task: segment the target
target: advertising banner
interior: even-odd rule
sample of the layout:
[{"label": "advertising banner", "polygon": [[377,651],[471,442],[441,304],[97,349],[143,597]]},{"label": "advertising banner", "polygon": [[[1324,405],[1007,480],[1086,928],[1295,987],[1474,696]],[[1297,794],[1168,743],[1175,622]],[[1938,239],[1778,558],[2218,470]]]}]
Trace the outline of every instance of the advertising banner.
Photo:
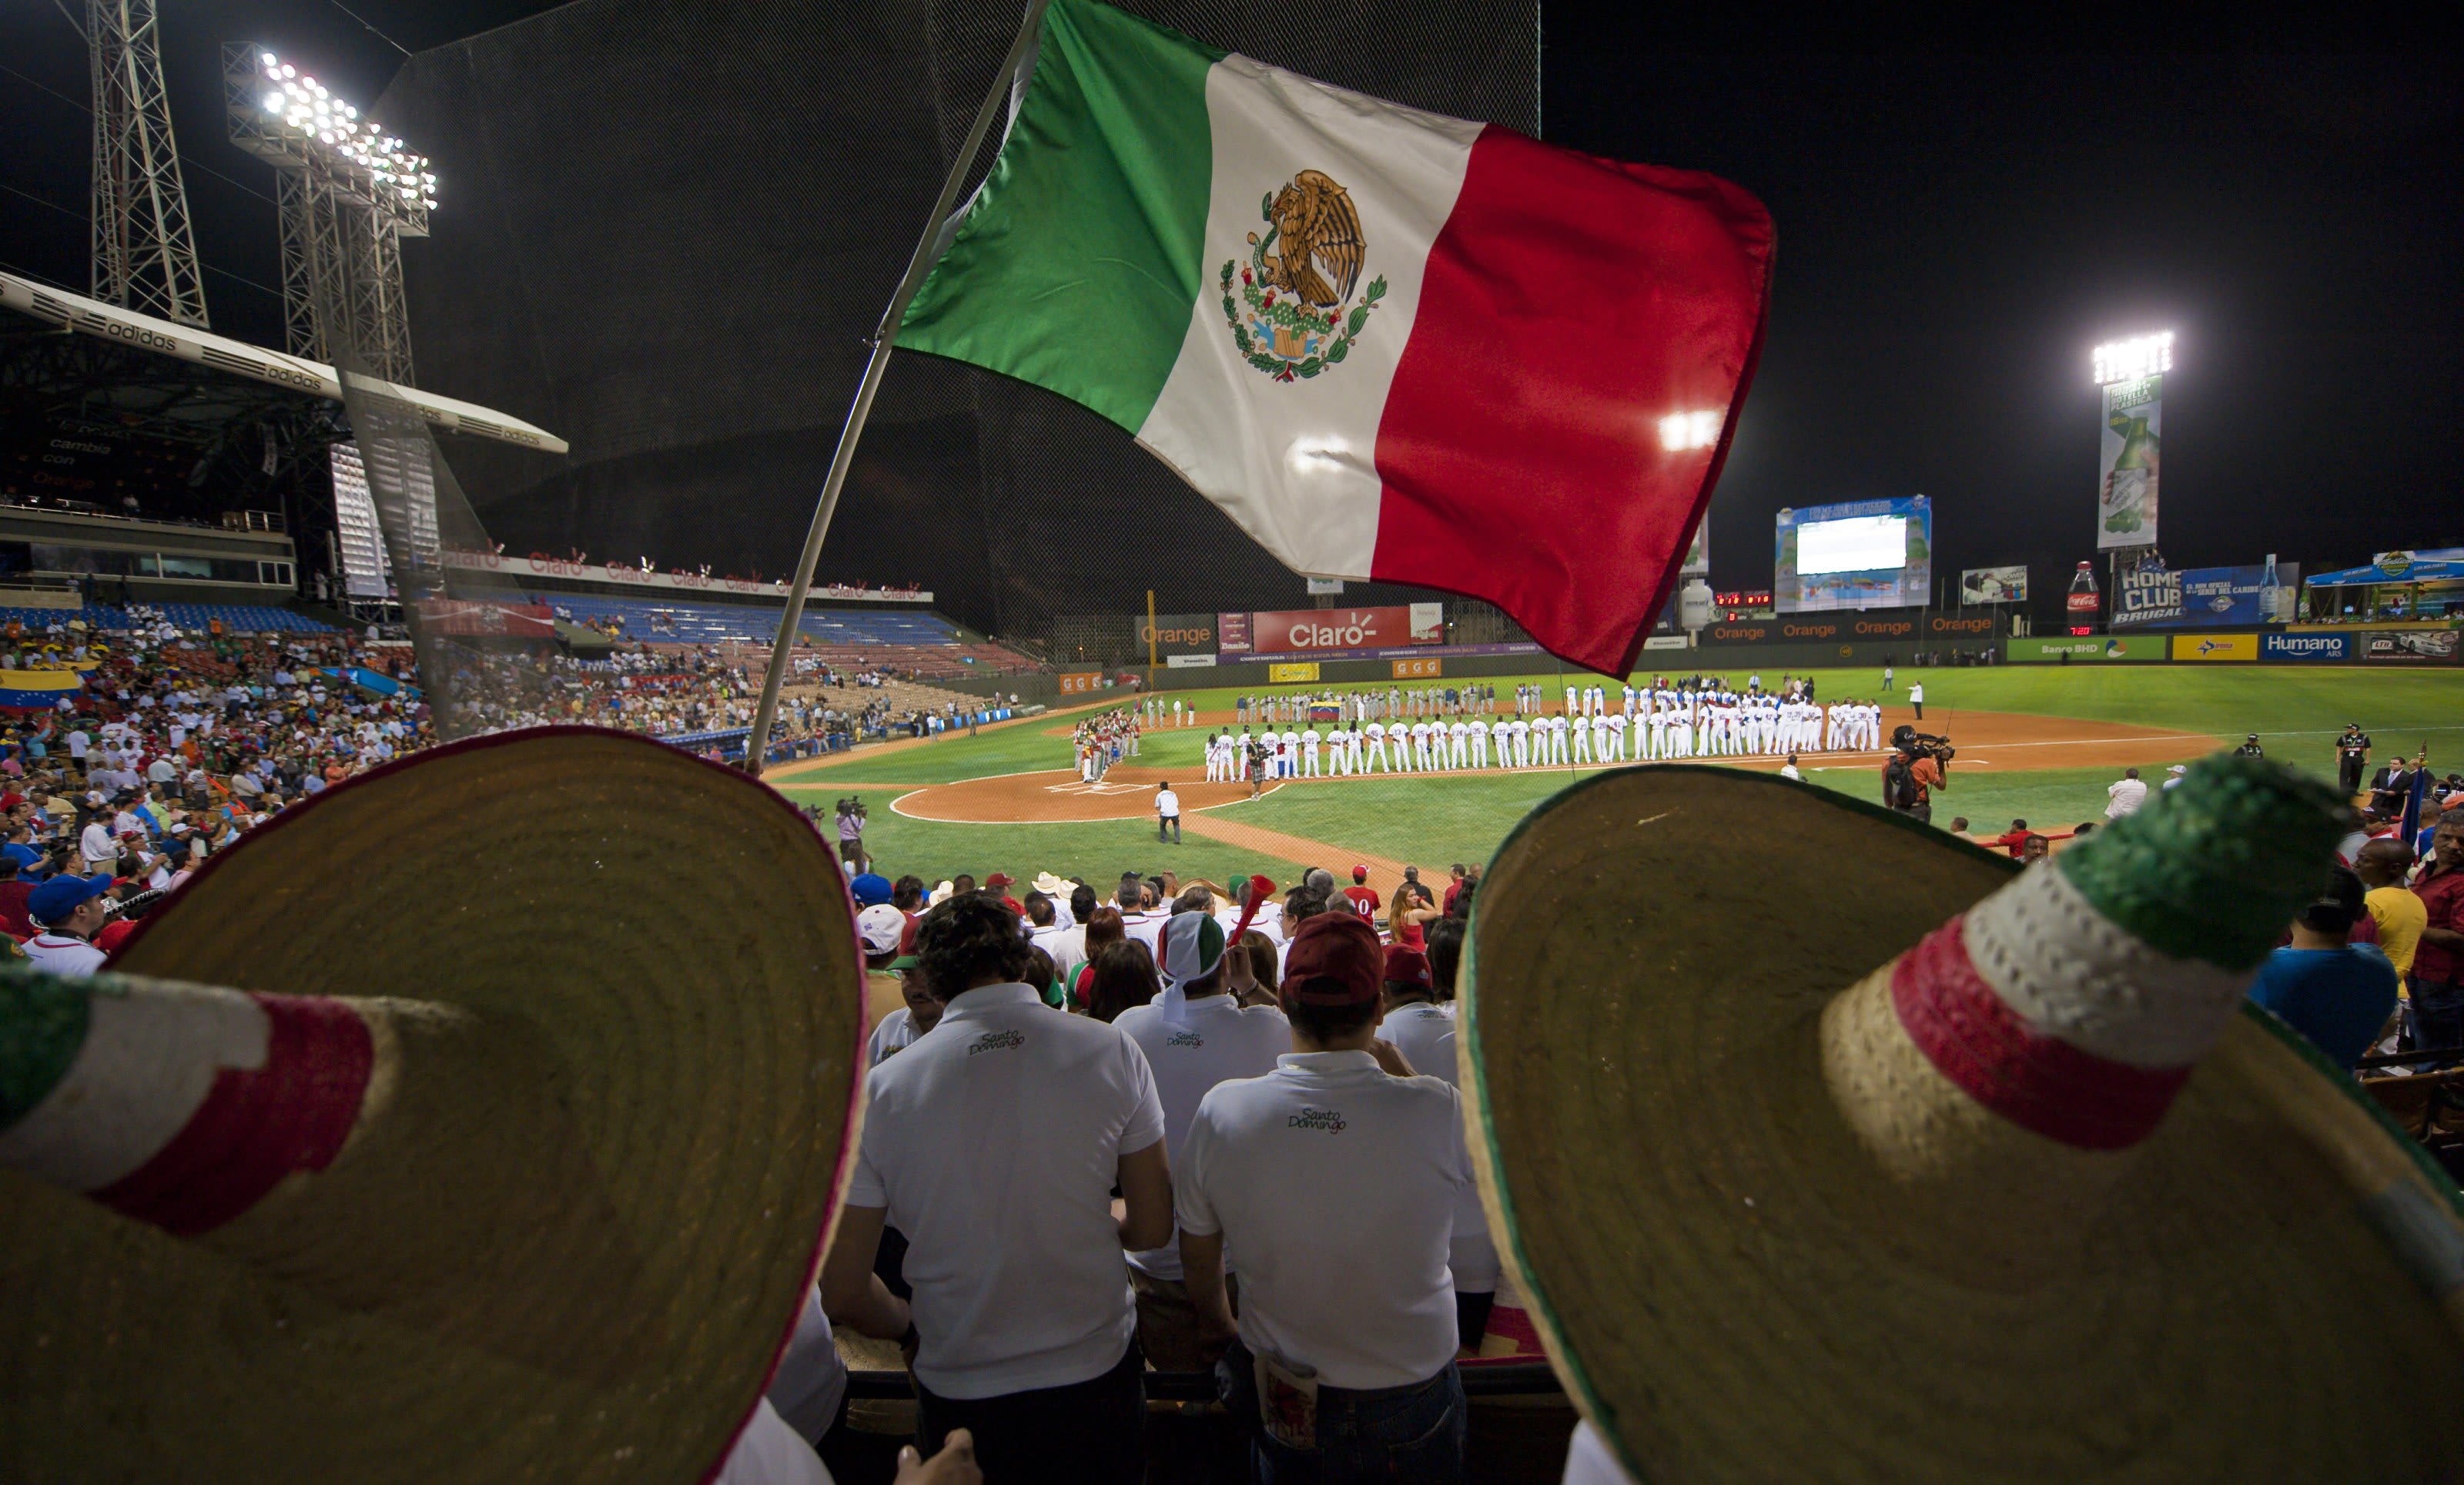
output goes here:
[{"label": "advertising banner", "polygon": [[2028,598],[2028,568],[2023,565],[1963,569],[1959,600],[1962,606],[1980,606],[2009,603],[2024,604]]},{"label": "advertising banner", "polygon": [[2360,658],[2370,663],[2425,664],[2453,664],[2458,657],[2458,632],[2452,630],[2368,631],[2355,637]]},{"label": "advertising banner", "polygon": [[1438,657],[1424,658],[1397,659],[1391,662],[1393,677],[1398,679],[1423,679],[1440,677],[1442,674],[1442,660]]},{"label": "advertising banner", "polygon": [[2177,635],[2171,638],[2171,658],[2177,661],[2253,661],[2259,657],[2258,636],[2254,633]]},{"label": "advertising banner", "polygon": [[1099,690],[1103,673],[1099,671],[1062,673],[1056,676],[1058,693],[1065,696],[1090,694]]},{"label": "advertising banner", "polygon": [[1268,679],[1271,684],[1309,683],[1317,681],[1320,677],[1320,664],[1314,661],[1271,663],[1268,668]]},{"label": "advertising banner", "polygon": [[1687,636],[1681,634],[1667,635],[1654,635],[1646,637],[1643,647],[1645,651],[1682,651],[1689,648]]},{"label": "advertising banner", "polygon": [[2008,658],[2015,663],[2070,663],[2163,660],[2167,657],[2166,641],[2158,636],[2109,636],[2071,638],[2016,638],[2006,641]]},{"label": "advertising banner", "polygon": [[1709,572],[1707,550],[1708,517],[1706,508],[1704,518],[1696,529],[1680,570],[1680,577],[1707,577]]},{"label": "advertising banner", "polygon": [[1252,632],[1249,613],[1244,612],[1221,612],[1217,615],[1217,652],[1223,655],[1245,654],[1252,653]]},{"label": "advertising banner", "polygon": [[1230,643],[1230,626],[1219,623],[1219,653],[1282,654],[1441,644],[1443,639],[1442,606],[1437,602],[1404,606],[1255,612],[1246,616],[1245,649],[1237,652]]},{"label": "advertising banner", "polygon": [[1305,579],[1305,591],[1311,596],[1330,596],[1340,595],[1344,589],[1344,579],[1312,578]]},{"label": "advertising banner", "polygon": [[2345,633],[2288,632],[2272,632],[2261,636],[2261,658],[2266,661],[2343,663],[2350,657],[2349,638]]},{"label": "advertising banner", "polygon": [[1157,654],[1212,654],[1216,653],[1218,615],[1211,613],[1156,615],[1152,624],[1142,615],[1135,620],[1135,647],[1142,658],[1152,639]]},{"label": "advertising banner", "polygon": [[1212,668],[1217,664],[1217,655],[1211,653],[1202,654],[1173,654],[1165,657],[1167,669],[1176,669]]},{"label": "advertising banner", "polygon": [[420,600],[419,607],[424,619],[435,632],[460,636],[497,635],[529,638],[554,638],[556,632],[552,614],[545,606],[443,599]]},{"label": "advertising banner", "polygon": [[2151,545],[2157,542],[2162,375],[2116,384],[2102,388],[2103,429],[2101,451],[2098,548],[2101,550]]},{"label": "advertising banner", "polygon": [[[1951,640],[1991,638],[1998,631],[1997,619],[1991,614],[1936,613],[1907,609],[1805,615],[1715,623],[1701,632],[1705,644],[1798,644],[1810,642],[1870,642],[1929,638]],[[1683,648],[1683,636],[1673,636],[1680,641],[1669,648]]]},{"label": "advertising banner", "polygon": [[2121,573],[2117,580],[2117,602],[2112,623],[2115,628],[2138,627],[2162,629],[2250,625],[2272,622],[2291,609],[2299,575],[2297,565],[2253,565],[2167,571],[2150,566]]},{"label": "advertising banner", "polygon": [[1920,606],[1930,600],[1930,500],[1922,496],[1779,510],[1775,522],[1773,607],[1777,614]]}]

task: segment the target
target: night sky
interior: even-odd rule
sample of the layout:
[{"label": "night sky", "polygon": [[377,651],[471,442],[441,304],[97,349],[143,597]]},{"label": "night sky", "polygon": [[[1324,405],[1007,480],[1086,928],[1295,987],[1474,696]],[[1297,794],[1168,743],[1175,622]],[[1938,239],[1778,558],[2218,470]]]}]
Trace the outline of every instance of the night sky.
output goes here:
[{"label": "night sky", "polygon": [[[2166,401],[2161,548],[2173,566],[2258,562],[2266,551],[2317,567],[2356,564],[2381,548],[2464,543],[2464,439],[2455,406],[2464,372],[2464,276],[2457,263],[2464,159],[2464,91],[2448,57],[1770,53],[1771,28],[1742,14],[1679,34],[1619,31],[1558,6],[1545,10],[1544,135],[1604,155],[1716,171],[1761,195],[1778,224],[1779,257],[1766,350],[1712,513],[1713,582],[1722,588],[1769,586],[1772,515],[1779,507],[1922,493],[1934,499],[1938,577],[1967,565],[2027,562],[2041,594],[2093,551],[2098,414],[2088,351],[2101,341],[2162,328],[2178,335]],[[381,93],[402,55],[329,0],[186,0],[165,7],[165,55],[215,330],[278,345],[277,245],[270,170],[227,144],[220,115],[219,42],[255,38],[363,105]],[[87,280],[88,86],[82,44],[52,5],[18,0],[0,23],[0,265],[82,290]],[[356,0],[351,9],[413,51],[547,9],[538,0]],[[440,159],[439,233],[451,232],[452,161]],[[783,566],[802,531],[779,533]]]}]

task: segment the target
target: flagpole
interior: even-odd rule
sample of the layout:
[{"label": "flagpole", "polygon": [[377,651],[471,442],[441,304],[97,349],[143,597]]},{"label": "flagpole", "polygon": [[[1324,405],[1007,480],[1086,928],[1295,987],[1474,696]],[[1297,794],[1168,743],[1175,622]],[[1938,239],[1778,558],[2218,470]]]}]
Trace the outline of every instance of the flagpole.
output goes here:
[{"label": "flagpole", "polygon": [[870,352],[817,502],[768,665],[745,755],[745,771],[759,778],[785,669],[831,520],[893,346],[898,323],[938,254],[945,224],[978,150],[1031,52],[1047,0],[1028,0],[1021,27],[954,160],[916,248],[872,339]]}]

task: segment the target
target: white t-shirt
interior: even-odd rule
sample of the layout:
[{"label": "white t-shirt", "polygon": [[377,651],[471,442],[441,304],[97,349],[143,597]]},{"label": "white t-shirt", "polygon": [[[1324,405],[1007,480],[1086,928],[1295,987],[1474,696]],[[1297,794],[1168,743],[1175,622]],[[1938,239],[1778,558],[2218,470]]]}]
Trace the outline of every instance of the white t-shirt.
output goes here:
[{"label": "white t-shirt", "polygon": [[783,1421],[765,1396],[759,1404],[713,1481],[713,1485],[833,1485],[832,1478],[812,1447]]},{"label": "white t-shirt", "polygon": [[27,958],[37,967],[55,975],[73,978],[91,976],[102,967],[106,958],[102,951],[84,941],[62,935],[44,933],[31,939],[23,945]]},{"label": "white t-shirt", "polygon": [[1152,1147],[1164,1136],[1163,1113],[1145,1056],[1115,1026],[1054,1011],[1025,984],[1007,984],[968,990],[951,1001],[934,1031],[871,1070],[858,1164],[845,1199],[851,1206],[888,1208],[888,1222],[912,1241],[903,1265],[921,1344],[912,1369],[919,1383],[946,1398],[976,1399],[1087,1382],[1117,1365],[1135,1332],[1135,1310],[1110,1203],[1121,1155]]},{"label": "white t-shirt", "polygon": [[1221,1233],[1241,1261],[1240,1337],[1252,1351],[1313,1366],[1326,1385],[1360,1390],[1407,1385],[1435,1376],[1456,1354],[1457,1325],[1447,1250],[1456,1195],[1473,1178],[1464,1160],[1456,1090],[1435,1077],[1391,1078],[1365,1051],[1283,1054],[1271,1075],[1220,1085],[1203,1098],[1176,1163],[1176,1216],[1183,1232]]},{"label": "white t-shirt", "polygon": [[2109,804],[2104,815],[2109,819],[2119,819],[2134,813],[2142,807],[2147,792],[2146,785],[2142,780],[2123,778],[2108,787]]},{"label": "white t-shirt", "polygon": [[783,1422],[803,1439],[817,1440],[831,1428],[849,1383],[847,1367],[837,1352],[831,1328],[817,1293],[809,1288],[795,1328],[773,1376],[765,1397]]},{"label": "white t-shirt", "polygon": [[[1445,1007],[1430,1003],[1412,1003],[1385,1014],[1378,1033],[1397,1047],[1417,1073],[1457,1085],[1457,1021]],[[1449,1266],[1457,1292],[1476,1294],[1496,1292],[1502,1268],[1491,1239],[1476,1185],[1467,1183],[1457,1194],[1449,1250]],[[1467,1133],[1458,1126],[1458,1138],[1464,1140],[1464,1162],[1469,1166]]]},{"label": "white t-shirt", "polygon": [[99,818],[88,824],[80,833],[80,851],[90,864],[99,869],[107,869],[109,864],[117,860],[119,850],[111,829]]},{"label": "white t-shirt", "polygon": [[1177,791],[1166,788],[1158,790],[1155,799],[1155,809],[1161,818],[1176,818],[1180,812],[1180,803]]},{"label": "white t-shirt", "polygon": [[1620,1466],[1591,1424],[1587,1420],[1578,1422],[1571,1442],[1563,1475],[1563,1485],[1633,1485],[1632,1479]]},{"label": "white t-shirt", "polygon": [[[1122,1010],[1113,1024],[1138,1045],[1149,1064],[1164,1113],[1167,1158],[1176,1157],[1203,1096],[1223,1081],[1260,1076],[1274,1070],[1279,1056],[1293,1048],[1288,1022],[1280,1010],[1266,1007],[1243,1008],[1231,995],[1220,993],[1186,1002],[1183,1025],[1168,1023],[1160,1002]],[[1130,1254],[1131,1263],[1153,1276],[1178,1281],[1183,1273],[1176,1241],[1160,1249]]]},{"label": "white t-shirt", "polygon": [[1145,943],[1160,964],[1159,936],[1170,916],[1166,911],[1133,912],[1123,911],[1124,937]]}]

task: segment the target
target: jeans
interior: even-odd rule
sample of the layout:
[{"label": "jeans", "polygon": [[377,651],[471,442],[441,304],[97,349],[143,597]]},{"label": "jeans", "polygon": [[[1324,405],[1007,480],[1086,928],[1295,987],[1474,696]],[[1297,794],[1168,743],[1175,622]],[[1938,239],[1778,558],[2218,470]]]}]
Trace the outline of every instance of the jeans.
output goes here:
[{"label": "jeans", "polygon": [[2412,1065],[2415,1072],[2424,1072],[2464,1061],[2464,983],[2425,980],[2416,973],[2410,984],[2408,1010],[2415,1050],[2436,1053],[2431,1060]]},{"label": "jeans", "polygon": [[1159,817],[1158,842],[1168,840],[1174,843],[1180,843],[1180,818],[1177,815]]},{"label": "jeans", "polygon": [[1133,1340],[1115,1367],[1087,1382],[979,1399],[944,1399],[917,1381],[917,1449],[928,1458],[937,1452],[950,1432],[962,1427],[972,1431],[978,1460],[985,1479],[1006,1485],[1140,1485],[1144,1475],[1144,1355]]},{"label": "jeans", "polygon": [[1282,1446],[1262,1434],[1251,1353],[1236,1339],[1217,1364],[1218,1390],[1236,1422],[1250,1432],[1254,1477],[1259,1485],[1351,1485],[1354,1482],[1397,1482],[1401,1485],[1456,1485],[1464,1480],[1468,1409],[1458,1368],[1452,1361],[1429,1380],[1408,1386],[1364,1392],[1322,1386],[1318,1396],[1317,1451],[1297,1451]]}]

